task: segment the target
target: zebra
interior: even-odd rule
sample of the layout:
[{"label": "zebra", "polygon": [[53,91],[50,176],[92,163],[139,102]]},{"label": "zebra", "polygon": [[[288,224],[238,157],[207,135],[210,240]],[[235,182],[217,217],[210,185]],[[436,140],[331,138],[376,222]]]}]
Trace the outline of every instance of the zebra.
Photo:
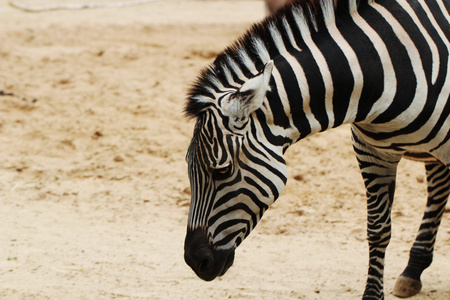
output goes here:
[{"label": "zebra", "polygon": [[450,2],[446,0],[301,0],[253,25],[245,34],[219,54],[215,60],[201,72],[189,91],[184,109],[186,116],[195,120],[193,136],[186,155],[191,189],[191,197],[184,248],[185,261],[201,279],[208,281],[225,274],[234,261],[235,250],[254,228],[265,212],[280,195],[287,182],[287,169],[284,154],[290,145],[310,135],[350,123],[353,146],[366,189],[367,203],[367,233],[369,249],[369,268],[363,299],[384,299],[383,277],[385,252],[391,238],[391,209],[394,197],[397,164],[402,157],[423,161],[427,175],[428,199],[423,219],[410,252],[407,266],[396,282],[393,293],[401,298],[417,294],[421,289],[421,273],[431,264],[437,231],[444,212],[450,188],[450,122],[449,118],[450,102],[449,50],[450,46]]}]

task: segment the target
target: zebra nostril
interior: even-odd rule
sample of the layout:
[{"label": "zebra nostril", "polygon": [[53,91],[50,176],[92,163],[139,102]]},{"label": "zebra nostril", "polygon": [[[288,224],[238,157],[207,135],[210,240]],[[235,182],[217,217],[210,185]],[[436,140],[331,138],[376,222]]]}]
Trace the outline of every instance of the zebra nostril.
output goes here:
[{"label": "zebra nostril", "polygon": [[199,272],[205,273],[210,271],[214,266],[214,258],[212,254],[213,253],[206,253],[205,257],[201,260],[199,267]]}]

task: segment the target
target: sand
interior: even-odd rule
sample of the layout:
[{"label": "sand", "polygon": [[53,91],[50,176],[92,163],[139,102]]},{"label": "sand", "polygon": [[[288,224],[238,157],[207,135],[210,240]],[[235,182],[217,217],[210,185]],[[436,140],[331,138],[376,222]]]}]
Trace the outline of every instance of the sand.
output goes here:
[{"label": "sand", "polygon": [[[6,1],[0,1],[0,90],[14,95],[0,97],[0,299],[358,299],[362,296],[367,269],[366,213],[363,183],[352,151],[349,130],[346,126],[305,139],[288,150],[289,181],[283,194],[252,233],[237,250],[235,264],[224,276],[212,282],[205,282],[197,278],[183,260],[183,247],[190,193],[184,156],[193,130],[193,121],[185,120],[182,114],[187,89],[200,70],[252,23],[263,18],[265,13],[263,1],[201,1],[163,0],[135,7],[34,13],[26,13],[8,6]],[[406,265],[409,249],[417,231],[425,204],[426,190],[423,164],[402,160],[393,212],[393,235],[386,259],[385,287],[387,299],[395,299],[391,292],[396,278]],[[433,265],[423,275],[423,291],[412,299],[450,299],[450,217],[446,212],[438,237]],[[21,3],[43,5],[51,1],[25,1]]]}]

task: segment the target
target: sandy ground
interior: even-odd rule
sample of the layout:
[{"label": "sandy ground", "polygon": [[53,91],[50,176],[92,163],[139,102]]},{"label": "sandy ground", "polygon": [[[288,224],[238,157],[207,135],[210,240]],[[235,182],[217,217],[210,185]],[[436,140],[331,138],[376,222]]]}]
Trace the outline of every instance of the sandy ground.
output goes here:
[{"label": "sandy ground", "polygon": [[[5,1],[0,1],[0,90],[16,96],[0,96],[0,299],[359,299],[363,292],[367,266],[366,217],[363,184],[352,151],[348,126],[311,137],[291,148],[287,154],[290,178],[284,194],[267,213],[254,232],[237,250],[235,264],[224,277],[209,283],[199,280],[183,261],[183,246],[190,191],[184,158],[194,123],[183,119],[182,112],[186,90],[199,71],[253,22],[262,18],[265,12],[262,1],[197,1],[164,0],[150,4],[126,8],[26,13],[10,8]],[[385,281],[387,299],[393,299],[391,291],[397,276],[403,270],[422,215],[426,193],[423,165],[403,160],[399,169],[399,179],[394,209],[393,238],[388,249]],[[424,290],[412,299],[450,299],[450,217],[446,213],[438,237],[434,263],[423,275]]]}]

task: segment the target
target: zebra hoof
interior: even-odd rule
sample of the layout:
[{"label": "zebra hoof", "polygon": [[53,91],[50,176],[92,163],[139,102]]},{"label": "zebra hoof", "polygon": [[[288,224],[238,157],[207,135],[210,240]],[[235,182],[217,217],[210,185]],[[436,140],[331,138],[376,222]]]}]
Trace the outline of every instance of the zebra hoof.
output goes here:
[{"label": "zebra hoof", "polygon": [[406,277],[400,276],[397,281],[393,289],[393,294],[398,297],[403,298],[405,298],[413,296],[420,292],[422,285],[420,280],[418,280]]}]

